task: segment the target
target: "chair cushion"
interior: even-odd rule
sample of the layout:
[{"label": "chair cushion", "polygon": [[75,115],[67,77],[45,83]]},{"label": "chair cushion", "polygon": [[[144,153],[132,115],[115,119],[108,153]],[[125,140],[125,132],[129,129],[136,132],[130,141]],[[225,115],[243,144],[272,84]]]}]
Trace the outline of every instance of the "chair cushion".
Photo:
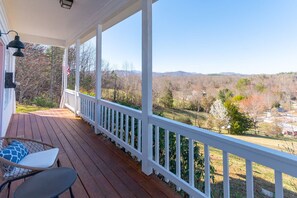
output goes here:
[{"label": "chair cushion", "polygon": [[28,156],[28,150],[21,142],[14,140],[9,144],[9,145],[0,151],[0,157],[6,158],[5,159],[10,161],[16,163],[20,162],[27,154]]},{"label": "chair cushion", "polygon": [[29,154],[22,159],[18,164],[22,165],[27,166],[38,168],[48,168],[54,165],[55,162],[58,154],[59,150],[58,148],[55,148],[51,149]]}]

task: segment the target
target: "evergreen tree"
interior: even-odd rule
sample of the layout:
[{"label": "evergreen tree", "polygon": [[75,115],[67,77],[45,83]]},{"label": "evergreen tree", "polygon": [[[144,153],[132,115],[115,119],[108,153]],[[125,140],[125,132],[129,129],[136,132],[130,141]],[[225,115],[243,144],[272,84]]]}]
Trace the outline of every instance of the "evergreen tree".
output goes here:
[{"label": "evergreen tree", "polygon": [[252,128],[253,124],[252,120],[244,114],[239,111],[239,108],[230,101],[226,101],[225,104],[224,104],[226,108],[228,113],[228,117],[231,119],[229,120],[230,126],[230,131],[228,131],[232,134],[236,134],[239,135],[243,134],[251,128]]},{"label": "evergreen tree", "polygon": [[223,103],[227,101],[229,99],[233,97],[234,95],[231,90],[227,89],[223,89],[219,91],[218,97]]},{"label": "evergreen tree", "polygon": [[160,103],[166,108],[173,108],[173,100],[174,102],[173,97],[172,89],[169,83],[169,86],[166,86],[164,91],[164,95],[160,98]]}]

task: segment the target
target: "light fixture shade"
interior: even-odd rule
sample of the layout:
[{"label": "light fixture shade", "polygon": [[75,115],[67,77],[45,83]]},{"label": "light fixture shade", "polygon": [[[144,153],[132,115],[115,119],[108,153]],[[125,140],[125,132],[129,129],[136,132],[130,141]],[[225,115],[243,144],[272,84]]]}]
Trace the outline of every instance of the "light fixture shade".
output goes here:
[{"label": "light fixture shade", "polygon": [[24,49],[24,44],[20,41],[20,37],[19,36],[15,36],[15,40],[14,40],[10,42],[9,43],[7,47],[16,48],[20,49]]},{"label": "light fixture shade", "polygon": [[73,1],[74,0],[60,0],[60,3],[61,7],[68,9],[70,9],[72,7]]},{"label": "light fixture shade", "polygon": [[16,52],[13,53],[13,56],[20,57],[24,57],[24,54],[22,53],[20,48],[18,48]]}]

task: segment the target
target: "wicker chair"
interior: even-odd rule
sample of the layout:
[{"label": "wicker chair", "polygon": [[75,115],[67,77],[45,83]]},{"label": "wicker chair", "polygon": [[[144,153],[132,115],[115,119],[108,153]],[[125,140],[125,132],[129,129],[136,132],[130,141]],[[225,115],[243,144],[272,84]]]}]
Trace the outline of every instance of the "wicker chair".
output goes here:
[{"label": "wicker chair", "polygon": [[8,183],[8,198],[9,196],[11,182],[20,179],[33,175],[39,172],[53,167],[54,167],[56,163],[59,168],[60,164],[58,157],[58,153],[59,149],[54,147],[51,145],[45,143],[30,139],[11,137],[4,137],[0,139],[0,150],[6,147],[14,140],[21,142],[29,150],[29,154],[22,159],[19,163],[14,163],[4,158],[0,157],[0,167],[2,183],[0,183],[0,193]]}]

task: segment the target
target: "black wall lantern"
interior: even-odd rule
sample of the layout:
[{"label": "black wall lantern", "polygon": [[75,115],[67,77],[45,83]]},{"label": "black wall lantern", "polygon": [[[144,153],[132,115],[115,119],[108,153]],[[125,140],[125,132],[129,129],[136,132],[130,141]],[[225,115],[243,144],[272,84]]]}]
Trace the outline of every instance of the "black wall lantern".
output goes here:
[{"label": "black wall lantern", "polygon": [[13,81],[13,73],[11,72],[5,72],[5,88],[16,88],[16,85]]},{"label": "black wall lantern", "polygon": [[73,2],[73,0],[60,0],[60,3],[61,7],[68,9],[71,9]]},{"label": "black wall lantern", "polygon": [[24,49],[24,44],[20,41],[20,37],[19,37],[17,32],[13,30],[10,30],[6,33],[4,33],[0,31],[0,35],[1,37],[3,33],[4,34],[6,35],[10,33],[11,32],[17,33],[16,34],[15,39],[13,41],[9,42],[8,46],[7,44],[7,49],[10,48],[16,48],[17,50],[13,55],[13,56],[24,57],[24,55],[21,51],[21,49]]}]

